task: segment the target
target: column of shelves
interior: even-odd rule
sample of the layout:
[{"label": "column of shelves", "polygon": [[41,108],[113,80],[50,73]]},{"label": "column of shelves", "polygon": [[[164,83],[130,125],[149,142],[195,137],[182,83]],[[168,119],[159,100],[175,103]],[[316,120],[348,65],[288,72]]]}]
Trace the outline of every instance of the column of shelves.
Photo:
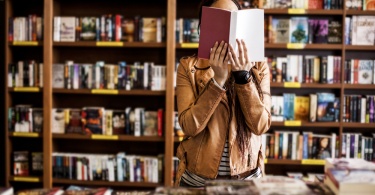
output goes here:
[{"label": "column of shelves", "polygon": [[[15,124],[26,124],[31,122],[36,118],[19,118],[19,120],[14,117],[16,113],[21,114],[15,108],[11,113],[9,108],[13,108],[17,105],[29,105],[33,108],[43,108],[43,88],[36,86],[36,79],[33,85],[30,81],[30,77],[23,77],[27,82],[22,81],[23,87],[20,87],[20,79],[15,86],[16,78],[7,76],[11,71],[10,66],[11,62],[15,67],[21,60],[24,64],[23,69],[27,66],[26,70],[30,71],[31,60],[35,60],[32,63],[32,68],[39,67],[38,63],[43,63],[43,40],[28,41],[25,39],[22,41],[13,41],[14,36],[9,36],[9,32],[13,32],[14,28],[10,28],[10,24],[14,25],[14,18],[19,17],[30,18],[43,17],[43,0],[24,1],[18,0],[13,1],[5,0],[5,15],[4,28],[5,53],[3,83],[5,91],[5,99],[4,106],[5,110],[4,123],[4,129],[5,135],[4,139],[6,152],[4,157],[5,167],[5,171],[3,175],[5,179],[7,187],[12,186],[18,189],[32,188],[39,187],[43,187],[43,175],[42,170],[35,171],[31,162],[33,157],[31,153],[36,152],[43,153],[43,132],[35,132],[33,127],[28,130],[19,128],[16,129]],[[14,164],[16,158],[15,151],[27,151],[23,156],[28,158],[22,166]],[[13,122],[9,123],[9,118],[13,118]],[[23,110],[28,113],[33,113],[29,110]],[[42,83],[39,76],[37,81]],[[12,72],[15,77],[16,72]],[[19,163],[19,157],[16,162]]]},{"label": "column of shelves", "polygon": [[[64,42],[55,41],[51,43],[51,57],[50,66],[57,63],[65,63],[66,60],[72,60],[76,63],[89,63],[93,64],[97,61],[105,61],[105,63],[116,64],[120,61],[126,61],[127,64],[132,64],[137,61],[144,62],[153,62],[157,65],[165,65],[168,67],[166,50],[168,43],[144,42],[106,41],[86,41]],[[71,134],[62,134],[52,133],[51,136],[52,153],[57,152],[77,152],[85,154],[114,154],[123,151],[127,154],[154,156],[160,154],[164,154],[163,161],[167,163],[170,158],[166,144],[168,126],[165,122],[164,125],[163,136],[141,136],[139,137],[131,135],[93,135]],[[107,109],[121,109],[125,110],[126,107],[144,107],[148,110],[156,110],[161,107],[164,111],[164,121],[171,115],[166,109],[166,95],[169,90],[156,91],[137,89],[126,90],[122,89],[75,89],[55,88],[51,87],[51,96],[52,104],[49,109],[49,113],[54,108],[82,108],[86,106],[98,106]],[[57,16],[94,17],[99,17],[105,14],[120,14],[127,18],[133,18],[138,15],[145,17],[167,17],[167,4],[165,0],[155,1],[142,0],[137,2],[131,1],[124,2],[110,1],[104,2],[99,0],[87,2],[83,0],[75,1],[49,0],[51,4],[51,19]],[[51,176],[51,186],[83,185],[84,186],[109,186],[116,189],[133,188],[141,188],[145,189],[165,185],[169,185],[168,178],[171,173],[168,169],[164,169],[162,180],[157,183],[143,182],[131,182],[127,181],[121,182],[117,181],[113,182],[107,181],[89,181],[73,180],[61,178],[55,178]],[[52,26],[49,30],[53,33],[53,21],[51,21]],[[48,72],[52,75],[52,69]]]}]

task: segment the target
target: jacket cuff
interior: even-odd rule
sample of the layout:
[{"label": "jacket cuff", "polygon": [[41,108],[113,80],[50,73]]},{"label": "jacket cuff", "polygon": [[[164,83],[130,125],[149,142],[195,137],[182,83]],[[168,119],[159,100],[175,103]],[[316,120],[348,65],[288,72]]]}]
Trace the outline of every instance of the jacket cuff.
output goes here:
[{"label": "jacket cuff", "polygon": [[232,73],[234,77],[236,85],[237,84],[245,84],[249,82],[249,79],[251,75],[249,71],[243,70],[241,71],[233,71]]}]

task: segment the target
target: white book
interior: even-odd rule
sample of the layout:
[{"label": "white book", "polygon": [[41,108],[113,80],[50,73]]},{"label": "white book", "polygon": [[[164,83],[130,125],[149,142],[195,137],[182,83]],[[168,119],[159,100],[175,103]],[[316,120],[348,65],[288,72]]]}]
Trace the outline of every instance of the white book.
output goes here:
[{"label": "white book", "polygon": [[334,56],[328,56],[327,59],[327,82],[328,84],[332,84],[333,83],[334,71]]},{"label": "white book", "polygon": [[289,141],[293,141],[292,140],[288,140],[288,136],[290,132],[283,132],[283,144],[282,148],[283,146],[282,155],[284,160],[284,157],[287,158],[288,150],[289,149],[288,146]]},{"label": "white book", "polygon": [[350,139],[351,135],[352,134],[348,133],[346,135],[346,158],[350,158]]},{"label": "white book", "polygon": [[291,158],[292,160],[296,160],[297,158],[297,147],[298,139],[297,141],[299,133],[297,132],[293,132],[292,135],[292,154]]},{"label": "white book", "polygon": [[[248,52],[248,57],[250,61],[264,61],[264,9],[247,9],[232,11],[224,10],[219,8],[209,7],[203,7],[202,12],[202,18],[200,28],[200,35],[198,53],[198,57],[206,59],[209,59],[210,50],[217,41],[223,40],[233,46],[235,51],[238,53],[238,47],[236,43],[236,39],[243,39],[247,46],[253,52]],[[255,25],[258,28],[254,28]]]},{"label": "white book", "polygon": [[141,122],[142,124],[141,117],[141,113],[143,108],[135,108],[134,111],[135,116],[134,131],[134,136],[141,136],[141,124],[142,126]]},{"label": "white book", "polygon": [[82,163],[80,159],[78,160],[77,160],[76,164],[76,168],[77,178],[75,179],[79,180],[83,180],[82,175]]},{"label": "white book", "polygon": [[355,24],[353,33],[355,33],[356,42],[354,43],[357,45],[374,45],[375,35],[374,31],[373,33],[375,26],[375,17],[373,16],[357,16],[355,21],[353,21]]},{"label": "white book", "polygon": [[159,182],[159,178],[158,165],[158,160],[157,158],[153,158],[152,165],[153,174],[153,178],[152,182],[157,183]]},{"label": "white book", "polygon": [[64,109],[59,109],[53,108],[52,111],[52,133],[56,133],[61,134],[65,133],[65,113]]},{"label": "white book", "polygon": [[65,42],[74,42],[75,40],[75,30],[76,24],[75,17],[60,17],[60,41]]},{"label": "white book", "polygon": [[30,87],[34,86],[34,66],[32,61],[31,64],[30,62],[28,66],[29,70],[29,85]]},{"label": "white book", "polygon": [[115,181],[115,174],[114,165],[113,158],[108,158],[107,160],[108,176],[108,181],[113,181],[111,182]]},{"label": "white book", "polygon": [[359,67],[358,68],[358,84],[372,84],[373,78],[373,71],[374,67],[373,60],[358,60]]},{"label": "white book", "polygon": [[124,181],[124,174],[126,170],[124,170],[123,164],[124,162],[125,154],[124,152],[120,152],[116,155],[117,163],[117,181]]},{"label": "white book", "polygon": [[288,55],[287,58],[288,61],[287,66],[287,71],[286,73],[287,77],[286,81],[289,82],[299,82],[298,75],[299,64],[299,60],[298,55]]},{"label": "white book", "polygon": [[336,145],[336,133],[332,133],[331,146],[331,157],[334,158],[335,157],[335,153],[336,149],[335,151]]},{"label": "white book", "polygon": [[61,21],[61,17],[57,16],[55,16],[54,19],[54,28],[53,41],[58,42],[60,41],[60,29]]},{"label": "white book", "polygon": [[65,68],[64,64],[53,64],[52,67],[52,87],[57,89],[58,88],[62,89],[63,87],[64,89],[64,68]]},{"label": "white book", "polygon": [[354,158],[358,158],[358,153],[359,139],[359,134],[356,133],[355,135],[354,150]]}]

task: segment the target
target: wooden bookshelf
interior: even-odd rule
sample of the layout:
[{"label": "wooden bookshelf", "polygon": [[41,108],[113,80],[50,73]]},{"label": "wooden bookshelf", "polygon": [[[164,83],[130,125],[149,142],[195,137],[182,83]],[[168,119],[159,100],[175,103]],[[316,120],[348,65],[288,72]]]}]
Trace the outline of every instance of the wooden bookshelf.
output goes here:
[{"label": "wooden bookshelf", "polygon": [[[113,1],[107,2],[95,0],[88,4],[84,1],[45,0],[23,1],[22,6],[10,0],[5,0],[5,36],[8,32],[9,17],[18,16],[24,16],[35,13],[44,18],[43,41],[33,42],[5,42],[4,47],[5,55],[4,66],[4,101],[5,111],[17,104],[28,104],[37,102],[38,106],[43,107],[44,115],[43,133],[39,133],[36,138],[28,136],[15,135],[11,132],[5,131],[5,174],[7,188],[14,182],[21,179],[11,175],[12,165],[12,148],[15,140],[24,140],[29,144],[37,141],[44,155],[44,169],[43,176],[37,177],[44,188],[50,188],[55,185],[74,185],[154,188],[161,185],[172,186],[172,170],[168,168],[164,170],[163,183],[120,182],[82,181],[52,178],[52,153],[63,151],[66,143],[84,141],[98,143],[97,148],[101,147],[105,149],[111,147],[104,144],[100,145],[102,140],[112,141],[117,145],[129,142],[133,144],[159,144],[163,146],[164,160],[164,167],[173,167],[172,159],[175,154],[175,148],[182,139],[173,136],[174,126],[174,114],[176,102],[174,83],[175,64],[178,56],[192,54],[198,48],[198,44],[176,44],[175,21],[178,17],[192,18],[197,17],[196,10],[199,1],[192,2],[179,0],[135,1]],[[163,108],[165,121],[164,137],[138,137],[123,135],[116,137],[100,137],[93,140],[92,136],[78,135],[52,134],[51,120],[46,120],[52,118],[52,108],[66,108],[71,106],[76,107],[110,105],[109,108],[123,108],[127,106],[143,106],[153,108],[158,107]],[[131,90],[100,91],[95,93],[91,90],[81,89],[77,90],[57,89],[52,89],[52,64],[72,60],[79,62],[93,62],[99,59],[113,63],[123,60],[131,62],[138,60],[143,61],[153,61],[157,64],[164,64],[167,68],[167,85],[165,91]],[[154,17],[166,16],[166,43],[116,42],[99,43],[94,41],[64,42],[53,42],[53,16],[96,16],[107,13],[122,13],[126,17],[133,17],[137,15]],[[277,44],[265,43],[265,49],[274,53],[283,55],[287,52],[296,54],[313,55],[339,55],[344,59],[354,53],[364,51],[370,54],[375,50],[375,46],[365,46],[338,44]],[[32,59],[35,54],[36,59],[44,63],[43,70],[43,88],[36,90],[8,88],[7,80],[8,64],[20,60]],[[359,93],[367,93],[360,90],[371,90],[375,89],[374,85],[326,84],[299,84],[271,83],[271,92],[287,89],[293,92],[316,92],[333,90],[343,103],[346,88]],[[264,14],[271,15],[303,16],[340,17],[345,23],[345,17],[353,15],[375,15],[375,11],[343,10],[266,9]],[[343,123],[340,115],[340,122],[272,122],[272,129],[279,127],[286,128],[295,127],[301,130],[306,127],[313,129],[333,129],[340,136],[345,128],[374,129],[375,124],[357,123]],[[285,165],[289,166],[302,165],[316,165],[314,161],[302,161],[267,159],[267,165]],[[341,69],[343,79],[344,61],[342,59]],[[3,128],[8,130],[8,123],[5,121]],[[83,151],[91,146],[82,147]],[[5,112],[5,120],[9,113]],[[344,27],[342,33],[344,39]]]},{"label": "wooden bookshelf", "polygon": [[271,82],[271,88],[305,88],[320,89],[324,88],[325,89],[339,89],[341,88],[341,84],[329,84],[311,83],[294,83],[290,84],[286,83],[279,83]]},{"label": "wooden bookshelf", "polygon": [[299,121],[285,121],[281,122],[272,122],[271,126],[272,125],[274,127],[336,127],[336,128],[340,127],[340,123],[338,122],[317,122]]},{"label": "wooden bookshelf", "polygon": [[9,179],[9,181],[14,182],[21,182],[34,183],[38,183],[43,182],[43,181],[42,177],[28,176],[10,176]]},{"label": "wooden bookshelf", "polygon": [[102,186],[111,187],[133,187],[152,188],[157,188],[155,187],[163,186],[164,185],[159,183],[141,182],[119,182],[99,181],[85,181],[75,180],[63,179],[53,178],[53,182],[55,185],[57,184],[76,185],[89,186],[104,187]]},{"label": "wooden bookshelf", "polygon": [[116,47],[135,48],[164,48],[166,47],[166,43],[155,43],[131,42],[104,42],[84,41],[80,41],[78,42],[53,42],[53,46],[62,47]]},{"label": "wooden bookshelf", "polygon": [[138,136],[122,135],[114,135],[110,136],[102,135],[91,135],[71,134],[58,134],[54,133],[52,137],[55,139],[75,140],[99,140],[97,141],[104,140],[120,141],[139,142],[163,142],[165,141],[164,137],[154,136],[142,136],[136,137]]},{"label": "wooden bookshelf", "polygon": [[134,96],[162,96],[166,94],[166,92],[165,91],[161,91],[141,90],[105,90],[107,89],[101,90],[100,90],[80,89],[53,89],[53,93],[56,94],[78,94],[107,95],[115,95]]},{"label": "wooden bookshelf", "polygon": [[274,165],[302,165],[309,166],[311,165],[324,166],[324,160],[312,159],[295,160],[283,159],[265,159],[265,164]]},{"label": "wooden bookshelf", "polygon": [[356,51],[360,50],[359,51],[363,50],[368,51],[375,51],[375,46],[373,45],[345,45],[345,49],[348,50],[358,50]]},{"label": "wooden bookshelf", "polygon": [[19,132],[9,132],[9,137],[20,138],[39,138],[43,136],[43,134],[39,133],[35,133]]},{"label": "wooden bookshelf", "polygon": [[373,15],[371,16],[375,15],[375,11],[371,10],[364,10],[366,11],[360,10],[346,10],[346,15]]},{"label": "wooden bookshelf", "polygon": [[43,42],[41,41],[16,41],[14,42],[8,42],[8,45],[11,46],[27,47],[34,47],[43,46]]},{"label": "wooden bookshelf", "polygon": [[40,93],[42,92],[42,88],[34,87],[15,87],[13,88],[8,88],[9,93],[10,92],[25,93]]},{"label": "wooden bookshelf", "polygon": [[375,84],[344,84],[344,89],[355,89],[370,90],[374,90],[375,88]]},{"label": "wooden bookshelf", "polygon": [[265,9],[264,12],[265,14],[276,15],[328,15],[326,16],[335,15],[341,15],[343,14],[343,10],[318,10],[300,9]]}]

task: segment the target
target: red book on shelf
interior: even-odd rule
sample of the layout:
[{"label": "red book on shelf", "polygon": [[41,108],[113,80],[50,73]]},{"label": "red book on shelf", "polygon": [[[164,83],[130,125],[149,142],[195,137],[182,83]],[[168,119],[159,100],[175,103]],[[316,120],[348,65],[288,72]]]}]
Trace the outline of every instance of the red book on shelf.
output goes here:
[{"label": "red book on shelf", "polygon": [[202,7],[202,17],[200,29],[200,35],[198,53],[198,58],[209,59],[210,52],[216,41],[220,42],[223,41],[230,44],[237,50],[236,38],[240,39],[244,39],[248,50],[248,56],[250,61],[264,61],[264,10],[260,9],[248,9],[236,11],[232,11],[210,7]]},{"label": "red book on shelf", "polygon": [[159,109],[158,112],[158,136],[161,136],[159,137],[163,136],[163,118],[164,112],[163,114],[163,109]]}]

